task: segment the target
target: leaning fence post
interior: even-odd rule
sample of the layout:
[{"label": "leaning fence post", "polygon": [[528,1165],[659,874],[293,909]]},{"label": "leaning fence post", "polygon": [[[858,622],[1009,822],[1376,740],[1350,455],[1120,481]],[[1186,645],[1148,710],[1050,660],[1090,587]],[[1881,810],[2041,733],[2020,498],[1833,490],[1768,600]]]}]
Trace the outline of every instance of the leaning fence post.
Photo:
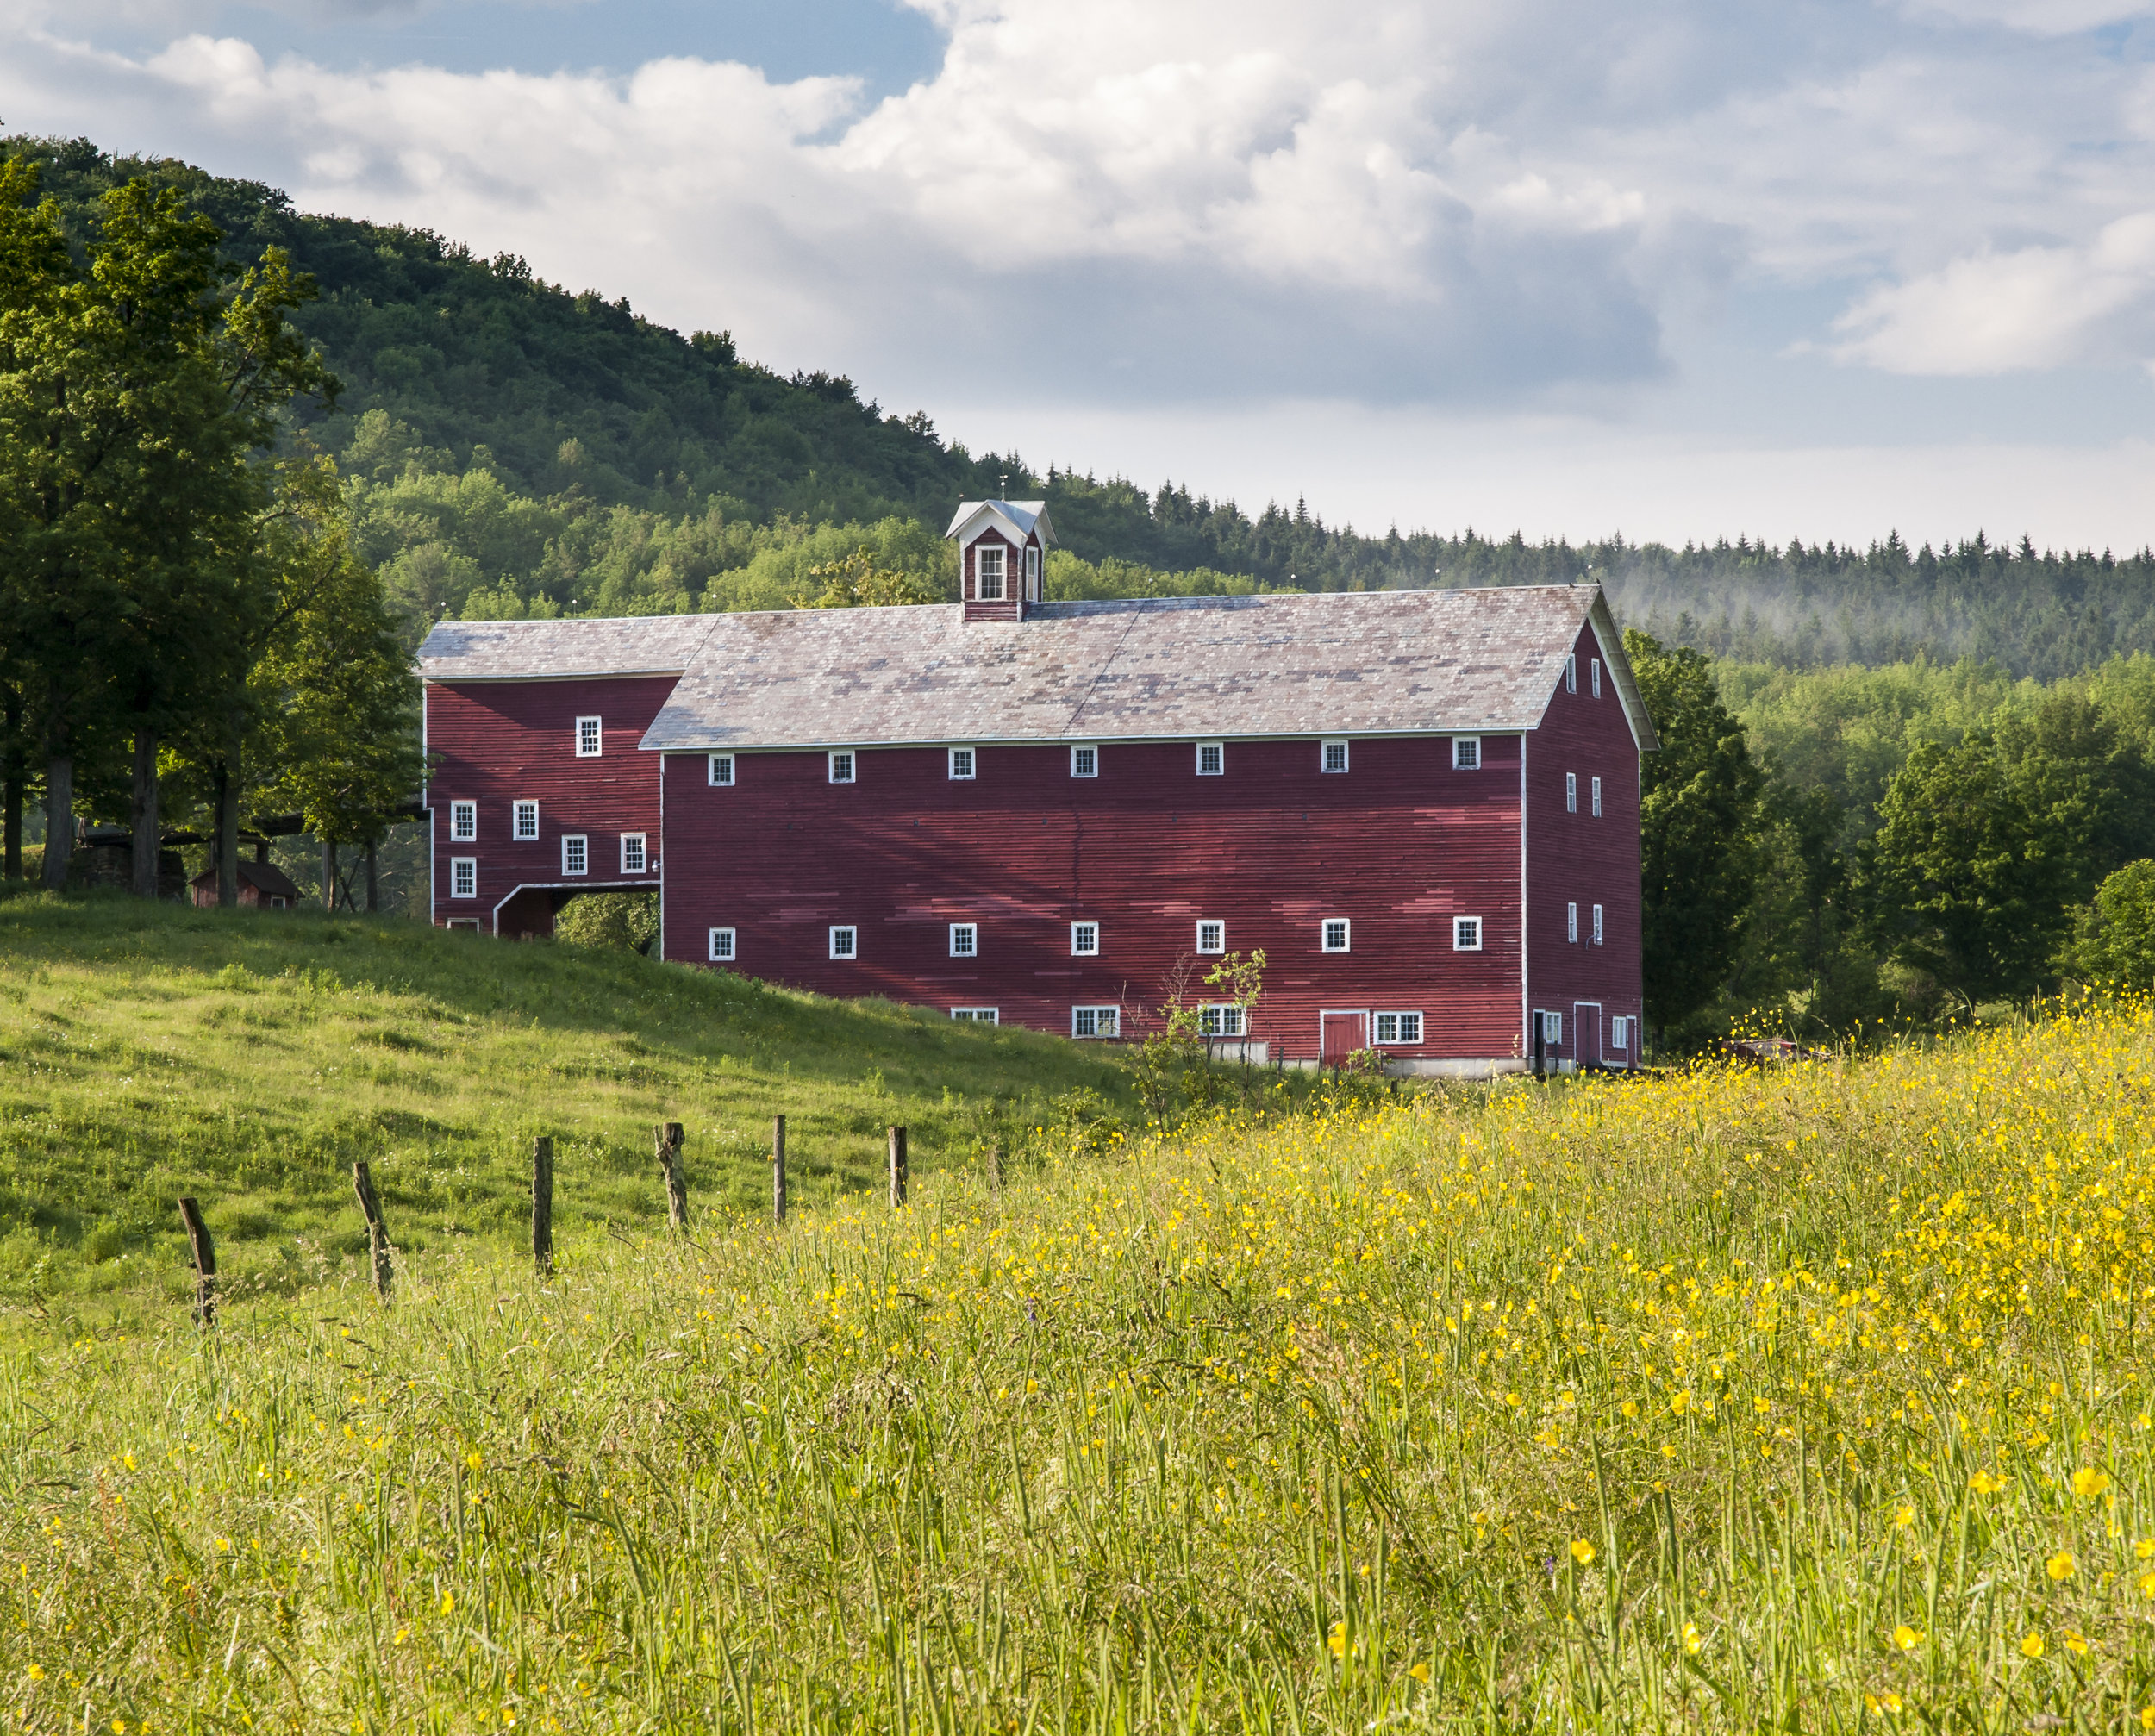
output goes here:
[{"label": "leaning fence post", "polygon": [[893,1125],[888,1127],[890,1206],[895,1208],[905,1206],[907,1195],[907,1133],[903,1127]]},{"label": "leaning fence post", "polygon": [[552,1212],[553,1171],[553,1142],[549,1136],[538,1136],[534,1140],[532,1160],[531,1244],[535,1271],[541,1279],[550,1277],[553,1271]]},{"label": "leaning fence post", "polygon": [[213,1240],[194,1196],[181,1196],[177,1202],[189,1241],[197,1278],[194,1313],[197,1327],[206,1329],[215,1325],[215,1283],[216,1263]]},{"label": "leaning fence post", "polygon": [[684,1135],[682,1123],[659,1124],[655,1133],[657,1154],[666,1191],[670,1227],[676,1232],[686,1231],[687,1193],[681,1155]]},{"label": "leaning fence post", "polygon": [[991,1192],[999,1193],[1004,1185],[1004,1170],[1003,1150],[1001,1140],[991,1142],[989,1155],[989,1181]]},{"label": "leaning fence post", "polygon": [[785,1219],[787,1206],[787,1192],[785,1156],[785,1118],[783,1114],[773,1117],[772,1154],[773,1221],[782,1227]]},{"label": "leaning fence post", "polygon": [[373,1287],[385,1307],[391,1301],[392,1273],[387,1231],[382,1208],[372,1179],[369,1164],[362,1159],[353,1164],[354,1190],[367,1225]]}]

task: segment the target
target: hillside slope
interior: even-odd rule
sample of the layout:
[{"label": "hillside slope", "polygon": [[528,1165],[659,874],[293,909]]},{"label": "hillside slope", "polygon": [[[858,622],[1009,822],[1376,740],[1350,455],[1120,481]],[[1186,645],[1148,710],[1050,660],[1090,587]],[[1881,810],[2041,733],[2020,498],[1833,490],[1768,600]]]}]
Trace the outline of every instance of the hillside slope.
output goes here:
[{"label": "hillside slope", "polygon": [[984,1029],[887,1004],[832,1002],[622,953],[477,942],[409,922],[184,909],[110,896],[76,900],[0,896],[0,1300],[180,1283],[184,1258],[174,1199],[197,1193],[238,1283],[290,1287],[364,1247],[348,1165],[370,1160],[396,1240],[417,1252],[467,1235],[507,1244],[526,1223],[531,1138],[544,1132],[557,1140],[557,1218],[565,1224],[663,1222],[651,1127],[682,1121],[693,1207],[768,1201],[770,1117],[787,1114],[791,1191],[802,1202],[830,1199],[880,1178],[887,1123],[909,1127],[915,1168],[974,1164],[990,1140],[1127,1102],[1120,1065],[1106,1053],[1021,1031]]}]

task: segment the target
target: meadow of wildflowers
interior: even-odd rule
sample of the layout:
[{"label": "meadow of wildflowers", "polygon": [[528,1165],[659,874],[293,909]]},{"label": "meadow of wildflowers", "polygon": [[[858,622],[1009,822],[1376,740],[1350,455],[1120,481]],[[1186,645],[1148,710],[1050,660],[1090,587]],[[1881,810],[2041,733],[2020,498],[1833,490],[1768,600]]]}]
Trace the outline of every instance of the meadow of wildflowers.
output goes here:
[{"label": "meadow of wildflowers", "polygon": [[1018,1177],[999,1195],[956,1171],[922,1177],[911,1207],[829,1206],[775,1231],[750,1219],[706,1220],[692,1242],[578,1240],[547,1286],[490,1253],[415,1260],[389,1312],[353,1287],[235,1306],[222,1327],[16,1349],[0,1371],[0,1717],[42,1730],[1361,1730],[2155,1729],[2155,1016],[2127,1005],[1782,1071],[1500,1088],[1209,1128]]}]

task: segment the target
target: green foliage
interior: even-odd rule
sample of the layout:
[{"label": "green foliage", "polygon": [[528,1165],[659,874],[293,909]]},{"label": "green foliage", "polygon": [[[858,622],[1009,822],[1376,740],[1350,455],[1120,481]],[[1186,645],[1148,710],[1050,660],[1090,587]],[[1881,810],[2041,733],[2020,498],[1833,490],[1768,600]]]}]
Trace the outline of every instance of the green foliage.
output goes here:
[{"label": "green foliage", "polygon": [[876,565],[874,552],[864,542],[851,556],[809,568],[808,578],[820,584],[818,590],[796,594],[790,599],[796,609],[926,604],[946,600],[944,594],[925,578],[905,571],[880,569]]},{"label": "green foliage", "polygon": [[2128,864],[2104,878],[2088,908],[2078,913],[2072,941],[2062,961],[2066,970],[2086,984],[2135,988],[2155,985],[2155,859]]},{"label": "green foliage", "polygon": [[633,893],[587,893],[572,899],[554,916],[554,937],[564,944],[648,955],[659,936],[659,896],[651,892]]}]

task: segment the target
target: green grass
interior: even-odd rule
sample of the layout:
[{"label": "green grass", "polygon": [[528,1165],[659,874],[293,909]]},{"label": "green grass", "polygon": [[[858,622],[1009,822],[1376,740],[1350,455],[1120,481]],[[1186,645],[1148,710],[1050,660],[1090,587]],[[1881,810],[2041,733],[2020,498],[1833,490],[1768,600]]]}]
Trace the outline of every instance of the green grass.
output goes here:
[{"label": "green grass", "polygon": [[407,921],[158,907],[115,895],[61,899],[22,892],[0,898],[0,1304],[105,1319],[179,1296],[189,1283],[174,1200],[187,1192],[202,1199],[234,1293],[317,1282],[365,1246],[348,1166],[369,1159],[395,1240],[416,1255],[472,1238],[506,1246],[528,1224],[528,1154],[534,1134],[555,1138],[559,1222],[646,1226],[664,1217],[651,1130],[661,1120],[684,1122],[693,1209],[768,1200],[770,1117],[788,1115],[789,1177],[796,1201],[834,1200],[881,1177],[886,1124],[907,1125],[915,1170],[975,1163],[989,1140],[1015,1138],[1096,1093],[1096,1111],[1127,1103],[1121,1066],[1104,1052],[1016,1030],[983,1029],[890,1004],[834,1002],[615,952],[454,937]]}]

